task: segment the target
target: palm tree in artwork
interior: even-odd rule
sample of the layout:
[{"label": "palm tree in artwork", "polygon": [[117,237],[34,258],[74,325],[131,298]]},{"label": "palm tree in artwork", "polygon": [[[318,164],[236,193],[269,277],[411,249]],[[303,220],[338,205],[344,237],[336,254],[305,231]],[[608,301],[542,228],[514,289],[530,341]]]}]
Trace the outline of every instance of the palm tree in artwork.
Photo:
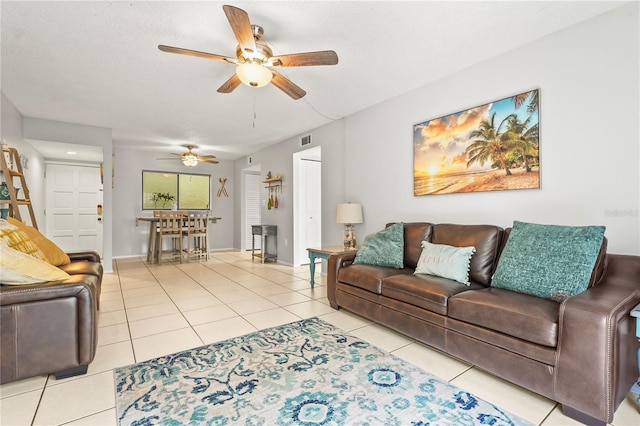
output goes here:
[{"label": "palm tree in artwork", "polygon": [[531,116],[524,121],[520,121],[515,114],[507,117],[507,128],[504,137],[509,140],[512,148],[519,153],[522,158],[526,173],[532,172],[529,162],[529,157],[538,157],[538,122],[531,126]]},{"label": "palm tree in artwork", "polygon": [[516,95],[511,98],[513,102],[516,109],[523,105],[528,99],[529,101],[527,107],[527,112],[531,114],[532,113],[538,110],[539,100],[539,90],[536,89],[531,91]]},{"label": "palm tree in artwork", "polygon": [[467,167],[476,162],[482,166],[489,159],[500,164],[500,168],[505,170],[507,176],[512,175],[506,156],[507,152],[512,148],[511,141],[505,134],[501,132],[502,127],[513,114],[508,116],[500,122],[496,129],[495,120],[496,113],[494,112],[488,120],[482,120],[478,128],[470,133],[471,143],[466,149],[467,159]]}]

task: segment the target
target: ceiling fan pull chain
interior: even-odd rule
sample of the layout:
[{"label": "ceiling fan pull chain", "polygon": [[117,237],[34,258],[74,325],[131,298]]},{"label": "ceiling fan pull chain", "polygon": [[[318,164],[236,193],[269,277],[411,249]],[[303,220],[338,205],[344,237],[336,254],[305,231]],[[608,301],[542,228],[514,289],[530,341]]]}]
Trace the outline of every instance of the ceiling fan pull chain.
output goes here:
[{"label": "ceiling fan pull chain", "polygon": [[254,94],[253,103],[253,128],[255,128],[256,120],[257,116],[256,107],[256,97]]}]

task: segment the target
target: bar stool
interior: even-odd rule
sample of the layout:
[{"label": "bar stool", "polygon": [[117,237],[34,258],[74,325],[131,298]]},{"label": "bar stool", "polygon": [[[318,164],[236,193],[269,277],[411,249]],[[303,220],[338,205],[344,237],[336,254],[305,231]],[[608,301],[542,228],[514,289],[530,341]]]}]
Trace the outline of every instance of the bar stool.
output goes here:
[{"label": "bar stool", "polygon": [[[156,247],[157,245],[157,260],[159,264],[163,256],[162,255],[163,240],[170,239],[172,242],[172,253],[174,256],[178,252],[180,263],[182,263],[183,241],[182,243],[183,222],[187,215],[187,211],[159,211],[158,232]],[[179,249],[177,252],[174,248],[177,241]]]},{"label": "bar stool", "polygon": [[[147,260],[150,263],[157,263],[156,255],[158,240],[159,233],[158,226],[158,221],[150,221],[150,230],[148,247]],[[153,218],[160,218],[160,210],[153,210]]]},{"label": "bar stool", "polygon": [[[191,213],[187,220],[187,228],[182,234],[187,237],[187,259],[194,258],[201,259],[203,258],[207,260],[209,259],[209,250],[208,213]],[[192,238],[194,244],[192,250],[191,245]]]}]

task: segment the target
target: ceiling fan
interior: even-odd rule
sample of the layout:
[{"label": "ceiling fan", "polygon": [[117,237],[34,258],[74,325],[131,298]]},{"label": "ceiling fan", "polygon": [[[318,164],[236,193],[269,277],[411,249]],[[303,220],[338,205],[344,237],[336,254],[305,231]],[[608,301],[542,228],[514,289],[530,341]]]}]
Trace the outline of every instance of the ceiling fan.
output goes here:
[{"label": "ceiling fan", "polygon": [[218,164],[219,162],[212,159],[217,157],[214,155],[204,155],[200,156],[191,150],[196,146],[188,145],[184,145],[188,150],[187,152],[180,154],[172,153],[170,154],[178,157],[166,158],[157,158],[157,160],[182,160],[183,164],[189,167],[194,167],[200,162],[214,164]]},{"label": "ceiling fan", "polygon": [[274,56],[271,49],[262,38],[264,33],[263,28],[257,25],[251,25],[248,14],[244,10],[228,5],[224,5],[223,9],[238,42],[236,50],[236,58],[232,58],[210,53],[163,45],[157,46],[161,51],[223,61],[236,65],[236,73],[217,90],[220,93],[230,93],[242,83],[252,87],[261,87],[272,83],[292,98],[299,99],[307,94],[304,90],[278,72],[275,68],[282,67],[333,65],[338,64],[338,55],[332,50],[298,53]]}]

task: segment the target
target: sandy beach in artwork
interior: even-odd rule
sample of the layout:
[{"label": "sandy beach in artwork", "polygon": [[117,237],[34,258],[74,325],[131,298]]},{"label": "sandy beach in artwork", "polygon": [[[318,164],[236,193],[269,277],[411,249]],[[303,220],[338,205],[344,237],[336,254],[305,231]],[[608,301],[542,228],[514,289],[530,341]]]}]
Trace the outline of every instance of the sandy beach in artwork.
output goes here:
[{"label": "sandy beach in artwork", "polygon": [[468,184],[461,188],[454,190],[459,193],[506,190],[527,189],[534,189],[540,187],[540,178],[538,169],[534,168],[531,172],[527,173],[524,169],[511,169],[512,175],[506,176],[504,170],[495,170],[486,172],[476,176],[473,182]]},{"label": "sandy beach in artwork", "polygon": [[512,175],[507,176],[504,170],[495,170],[447,175],[439,175],[435,176],[414,178],[414,195],[428,195],[506,190],[525,189],[536,189],[540,187],[539,170],[536,166],[530,173],[526,173],[524,168],[517,168],[511,169]]}]

